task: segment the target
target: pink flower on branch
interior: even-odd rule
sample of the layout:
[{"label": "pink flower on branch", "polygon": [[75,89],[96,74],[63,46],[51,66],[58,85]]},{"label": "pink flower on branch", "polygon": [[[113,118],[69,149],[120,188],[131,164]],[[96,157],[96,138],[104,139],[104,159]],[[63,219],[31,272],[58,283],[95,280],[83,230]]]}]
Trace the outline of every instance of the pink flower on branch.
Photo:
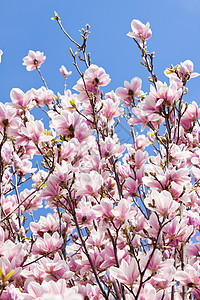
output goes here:
[{"label": "pink flower on branch", "polygon": [[36,67],[40,68],[41,64],[45,61],[46,57],[43,52],[37,51],[35,52],[31,50],[29,50],[28,56],[24,57],[23,60],[24,61],[23,64],[24,65],[26,66],[27,71],[31,71],[35,69],[36,69]]},{"label": "pink flower on branch", "polygon": [[43,239],[42,237],[38,237],[35,243],[34,243],[32,252],[34,255],[39,254],[43,254],[54,251],[58,251],[58,250],[61,246],[63,242],[63,239],[59,236],[58,232],[54,232],[52,236],[46,232],[45,232],[43,236]]},{"label": "pink flower on branch", "polygon": [[150,25],[149,21],[148,23],[147,21],[146,25],[141,22],[141,21],[134,19],[131,23],[132,32],[130,32],[126,35],[128,36],[137,39],[139,39],[141,45],[152,36],[152,32],[150,28],[149,29]]},{"label": "pink flower on branch", "polygon": [[64,65],[63,64],[59,70],[60,72],[64,77],[65,78],[66,78],[72,74],[72,73],[70,70],[69,73]]},{"label": "pink flower on branch", "polygon": [[44,132],[44,125],[41,121],[35,120],[37,121],[31,121],[26,123],[26,127],[22,127],[21,129],[21,133],[24,137],[25,140],[30,140],[35,143],[43,142],[52,140],[53,138],[53,136],[49,135],[45,135]]},{"label": "pink flower on branch", "polygon": [[98,67],[97,65],[92,64],[85,72],[84,78],[87,85],[101,86],[105,86],[109,84],[111,80],[109,77],[109,76],[102,67]]},{"label": "pink flower on branch", "polygon": [[180,281],[183,286],[194,287],[196,287],[196,285],[199,289],[200,285],[200,268],[199,263],[194,263],[193,266],[189,264],[185,266],[184,271],[177,271],[175,275],[175,279],[179,281]]},{"label": "pink flower on branch", "polygon": [[103,184],[103,179],[101,175],[96,171],[90,171],[90,173],[89,174],[85,173],[80,173],[76,181],[73,186],[76,191],[76,196],[98,196],[98,193],[100,189]]},{"label": "pink flower on branch", "polygon": [[125,260],[123,259],[119,268],[115,267],[111,267],[110,270],[110,274],[120,282],[128,285],[132,287],[134,284],[139,278],[140,273],[139,272],[137,263],[135,259],[133,257],[129,263]]},{"label": "pink flower on branch", "polygon": [[121,99],[125,101],[124,107],[125,106],[127,106],[135,104],[135,97],[140,97],[145,94],[143,92],[141,89],[142,84],[142,80],[140,78],[136,77],[135,77],[131,80],[130,84],[128,81],[124,81],[124,84],[125,88],[120,87],[116,89],[116,95]]},{"label": "pink flower on branch", "polygon": [[10,97],[12,101],[12,106],[17,109],[23,109],[28,108],[26,109],[31,110],[34,106],[33,101],[32,103],[33,97],[32,92],[30,91],[28,91],[25,95],[23,91],[18,88],[13,88],[10,93]]},{"label": "pink flower on branch", "polygon": [[162,216],[167,216],[175,214],[175,213],[178,209],[180,205],[180,204],[173,200],[172,196],[171,195],[168,191],[162,191],[159,193],[158,191],[154,190],[153,190],[150,195],[150,196],[145,199],[145,203],[147,207],[151,210],[155,211]]}]

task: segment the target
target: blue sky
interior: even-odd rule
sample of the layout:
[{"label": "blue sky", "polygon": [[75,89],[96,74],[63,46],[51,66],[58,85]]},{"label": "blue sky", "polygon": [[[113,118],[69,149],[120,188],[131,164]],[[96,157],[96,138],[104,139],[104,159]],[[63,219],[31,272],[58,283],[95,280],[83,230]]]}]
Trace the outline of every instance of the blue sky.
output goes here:
[{"label": "blue sky", "polygon": [[[130,80],[136,76],[143,78],[143,91],[149,92],[149,87],[146,72],[139,63],[140,55],[135,43],[125,34],[131,30],[130,25],[132,19],[139,19],[144,23],[149,21],[154,35],[148,42],[149,50],[156,52],[155,65],[156,73],[162,81],[168,81],[163,74],[164,69],[172,64],[176,64],[189,58],[194,62],[196,72],[200,71],[200,45],[199,36],[200,20],[199,16],[200,6],[200,0],[170,0],[166,1],[154,0],[137,1],[133,0],[124,1],[118,0],[85,1],[79,0],[74,1],[60,0],[36,0],[32,1],[22,0],[18,1],[14,0],[8,1],[0,0],[0,47],[4,52],[0,69],[1,102],[9,101],[9,94],[12,87],[19,87],[25,92],[32,87],[38,88],[42,85],[37,72],[27,72],[22,63],[22,58],[27,55],[29,49],[43,51],[48,58],[41,69],[50,89],[56,92],[63,92],[63,79],[59,72],[59,67],[63,64],[74,73],[68,81],[68,87],[72,87],[78,78],[69,53],[70,44],[55,22],[50,19],[53,15],[54,10],[58,12],[66,29],[74,38],[79,39],[79,30],[88,22],[91,26],[91,35],[88,42],[88,48],[91,52],[92,62],[105,68],[110,75],[112,80],[106,91],[122,86],[125,80]],[[189,87],[191,100],[199,101],[199,94],[198,87],[200,83],[200,77],[190,82]]]}]

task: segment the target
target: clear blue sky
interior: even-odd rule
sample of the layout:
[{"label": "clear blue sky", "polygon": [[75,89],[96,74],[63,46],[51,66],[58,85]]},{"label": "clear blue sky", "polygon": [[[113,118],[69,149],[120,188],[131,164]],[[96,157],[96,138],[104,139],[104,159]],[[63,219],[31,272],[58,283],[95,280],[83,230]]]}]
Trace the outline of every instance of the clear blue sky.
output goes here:
[{"label": "clear blue sky", "polygon": [[[200,20],[199,16],[200,6],[200,0],[169,0],[165,1],[155,0],[146,0],[140,1],[130,0],[126,1],[118,0],[85,1],[79,0],[74,1],[60,0],[36,0],[32,1],[24,0],[0,0],[0,47],[4,52],[0,69],[0,97],[3,102],[9,101],[9,94],[12,87],[19,87],[25,92],[33,87],[38,88],[42,85],[37,72],[27,72],[22,63],[22,58],[27,55],[29,49],[43,51],[48,58],[41,68],[49,87],[55,92],[63,92],[63,79],[59,72],[59,67],[63,64],[74,73],[68,81],[68,86],[72,87],[78,78],[72,64],[72,60],[68,50],[71,45],[59,28],[56,22],[51,20],[54,10],[61,16],[62,23],[71,35],[78,39],[80,29],[88,22],[91,26],[91,35],[87,45],[91,52],[92,62],[105,68],[110,75],[112,80],[107,90],[115,89],[123,84],[124,80],[131,80],[135,75],[144,79],[143,90],[149,92],[146,72],[139,63],[139,51],[131,39],[126,36],[127,32],[131,30],[130,24],[133,18],[139,19],[143,22],[150,22],[153,34],[148,43],[150,51],[156,51],[155,66],[156,72],[162,81],[168,81],[163,74],[164,69],[171,64],[176,64],[189,58],[194,62],[196,72],[200,71],[200,41],[199,36]],[[200,77],[190,82],[190,99],[198,102],[200,98],[199,89]]]}]

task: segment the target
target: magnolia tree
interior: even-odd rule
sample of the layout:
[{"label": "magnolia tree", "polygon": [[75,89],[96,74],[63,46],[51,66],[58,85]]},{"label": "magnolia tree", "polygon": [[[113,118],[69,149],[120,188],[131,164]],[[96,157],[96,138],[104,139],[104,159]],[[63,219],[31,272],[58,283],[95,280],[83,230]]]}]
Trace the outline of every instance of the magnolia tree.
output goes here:
[{"label": "magnolia tree", "polygon": [[[64,78],[64,95],[56,95],[48,87],[41,73],[40,68],[46,57],[39,51],[30,51],[23,61],[28,71],[37,70],[43,82],[43,86],[37,90],[31,89],[25,93],[17,87],[10,92],[11,103],[0,104],[0,196],[1,201],[0,252],[0,299],[85,300],[89,299],[126,300],[138,299],[143,300],[200,299],[200,241],[199,237],[200,217],[200,167],[200,137],[199,110],[196,101],[188,104],[183,100],[188,91],[186,86],[188,81],[199,74],[193,72],[193,63],[189,60],[167,69],[164,74],[169,78],[169,84],[160,82],[154,72],[153,58],[155,53],[149,53],[146,44],[152,33],[148,22],[146,26],[136,19],[131,22],[132,32],[128,33],[138,47],[142,57],[142,64],[147,70],[151,84],[149,93],[142,92],[142,80],[136,76],[129,82],[125,81],[124,86],[103,95],[101,88],[109,84],[110,78],[103,68],[90,63],[90,55],[86,50],[86,44],[89,33],[89,24],[81,32],[82,44],[77,43],[63,28],[59,17],[56,12],[54,19],[59,25],[64,33],[77,48],[77,53],[70,49],[75,68],[81,77],[73,88],[75,93],[66,88],[67,77],[71,74],[63,65],[60,70]],[[122,115],[125,119],[131,132],[132,140],[122,145],[115,131],[120,122]],[[35,120],[31,110],[38,107],[49,120],[49,128],[45,129],[41,120]],[[43,207],[51,209],[51,213],[46,214],[44,208],[38,222],[34,218],[34,212]],[[137,134],[134,128],[140,123],[145,134]],[[33,218],[27,222],[27,215]]]}]

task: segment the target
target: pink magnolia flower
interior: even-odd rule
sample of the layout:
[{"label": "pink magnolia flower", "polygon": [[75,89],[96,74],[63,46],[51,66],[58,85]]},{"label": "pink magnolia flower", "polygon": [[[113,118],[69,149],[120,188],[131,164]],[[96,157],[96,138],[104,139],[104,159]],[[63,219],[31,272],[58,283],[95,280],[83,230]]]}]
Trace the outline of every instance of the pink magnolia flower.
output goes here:
[{"label": "pink magnolia flower", "polygon": [[6,104],[0,103],[0,130],[3,127],[7,127],[15,125],[15,118],[14,118],[17,112],[12,106],[7,103]]},{"label": "pink magnolia flower", "polygon": [[89,174],[85,173],[80,173],[74,185],[74,189],[76,190],[76,196],[90,196],[88,195],[94,196],[98,196],[98,193],[101,187],[102,184],[103,186],[103,179],[101,175],[96,171],[91,170]]},{"label": "pink magnolia flower", "polygon": [[16,206],[17,208],[18,203],[16,195],[9,195],[5,198],[3,195],[1,202],[2,200],[2,206],[3,210],[7,216]]},{"label": "pink magnolia flower", "polygon": [[179,281],[180,281],[183,286],[187,286],[191,287],[191,285],[195,285],[192,287],[198,286],[199,288],[200,284],[200,267],[198,262],[197,262],[193,264],[193,266],[189,264],[186,265],[184,269],[184,271],[177,271],[175,275],[175,279]]},{"label": "pink magnolia flower", "polygon": [[5,240],[5,235],[4,231],[2,227],[0,227],[0,250],[1,248],[4,244]]},{"label": "pink magnolia flower", "polygon": [[[157,300],[156,293],[156,289],[149,283],[145,283],[145,284],[142,288],[138,298],[138,300]],[[135,289],[137,292],[137,287]]]},{"label": "pink magnolia flower", "polygon": [[157,108],[161,106],[162,104],[162,103],[168,106],[170,106],[175,102],[177,102],[180,98],[182,94],[182,86],[180,89],[179,87],[175,81],[171,81],[170,86],[167,86],[167,84],[160,81],[157,81],[156,84],[156,89],[152,84],[150,87],[150,96],[151,96],[155,99]]},{"label": "pink magnolia flower", "polygon": [[0,249],[0,254],[3,255],[4,258],[7,258],[14,268],[15,265],[15,268],[20,266],[23,260],[25,255],[25,250],[24,252],[22,243],[14,244],[11,240],[7,239],[4,244]]},{"label": "pink magnolia flower", "polygon": [[[100,289],[97,285],[92,285],[88,283],[85,285],[80,285],[79,288],[79,293],[81,293],[83,295],[84,299],[88,299],[101,300],[102,298],[101,294]],[[113,300],[113,298],[110,299]],[[75,298],[74,300],[76,300]]]},{"label": "pink magnolia flower", "polygon": [[33,89],[31,90],[33,95],[33,99],[37,104],[38,105],[43,107],[45,105],[50,105],[52,102],[53,104],[54,98],[53,96],[54,94],[52,90],[47,90],[43,85],[42,87],[38,89],[39,90]]},{"label": "pink magnolia flower", "polygon": [[127,35],[127,36],[141,40],[140,41],[141,46],[145,40],[147,40],[152,36],[152,32],[150,28],[149,29],[150,25],[149,21],[148,23],[147,21],[146,25],[141,22],[141,21],[134,19],[131,23],[132,32],[129,32]]},{"label": "pink magnolia flower", "polygon": [[172,264],[171,266],[167,266],[165,267],[150,279],[150,283],[157,289],[161,289],[165,290],[169,287],[173,286],[176,283],[172,281],[176,272],[176,270],[174,266]]},{"label": "pink magnolia flower", "polygon": [[[88,94],[94,94],[96,98],[97,104],[100,100],[101,102],[101,92],[98,86],[98,85],[91,84],[93,85],[86,84],[86,89],[82,78],[80,78],[77,82],[77,84],[72,88],[81,93],[77,96],[77,99],[82,103],[88,103]],[[87,88],[87,93],[86,91]],[[98,81],[97,79],[96,81]]]},{"label": "pink magnolia flower", "polygon": [[67,288],[65,279],[60,279],[57,281],[51,281],[53,280],[48,281],[44,280],[41,285],[37,282],[33,280],[28,280],[30,281],[25,282],[25,285],[27,293],[23,293],[21,294],[19,299],[26,300],[31,300],[35,299],[42,300],[66,300],[64,299],[73,300],[83,300],[83,299],[82,295],[78,294],[78,287],[75,287]]},{"label": "pink magnolia flower", "polygon": [[190,78],[194,78],[200,75],[199,73],[197,73],[193,72],[194,66],[193,62],[191,60],[187,60],[182,63],[180,63],[180,68],[178,72],[180,77],[181,76],[183,79],[187,76],[189,76],[189,80]]},{"label": "pink magnolia flower", "polygon": [[108,75],[103,68],[97,66],[92,64],[85,72],[84,77],[85,85],[82,78],[79,79],[73,89],[80,92],[78,96],[79,101],[82,102],[88,101],[88,94],[94,94],[95,96],[95,101],[97,102],[101,101],[101,92],[99,88],[101,86],[105,86],[109,84],[111,80]]},{"label": "pink magnolia flower", "polygon": [[62,195],[61,190],[61,188],[59,184],[60,183],[59,181],[51,180],[52,176],[46,183],[41,192],[41,196],[45,199],[46,199],[45,203],[47,207],[55,207],[54,202],[57,198],[58,197]]},{"label": "pink magnolia flower", "polygon": [[58,233],[59,232],[54,232],[52,236],[46,232],[45,232],[43,236],[43,238],[39,236],[33,246],[32,252],[34,255],[39,254],[43,254],[54,251],[58,251],[58,248],[60,248],[63,242],[62,236],[61,238]]},{"label": "pink magnolia flower", "polygon": [[36,187],[40,186],[40,185],[44,180],[47,176],[48,173],[43,170],[40,170],[32,176],[32,179],[34,183],[33,182],[32,187]]},{"label": "pink magnolia flower", "polygon": [[113,207],[112,201],[108,198],[103,198],[100,203],[99,205],[95,205],[93,208],[93,210],[95,213],[95,215],[101,219],[103,218],[108,219],[112,218],[113,216],[113,211],[112,213]]},{"label": "pink magnolia flower", "polygon": [[136,212],[131,205],[126,199],[121,199],[117,206],[116,205],[112,211],[112,213],[114,217],[114,221],[116,225],[116,227],[120,226],[120,224],[124,223],[128,220],[134,218],[134,217],[136,214]]},{"label": "pink magnolia flower", "polygon": [[158,191],[154,190],[153,190],[150,195],[150,196],[145,199],[144,201],[147,207],[152,210],[157,212],[158,213],[162,216],[166,216],[174,214],[176,212],[180,205],[178,202],[174,201],[171,195],[168,191],[162,191],[159,193]]},{"label": "pink magnolia flower", "polygon": [[53,117],[52,118],[52,122],[51,127],[55,129],[57,134],[65,136],[71,138],[77,138],[78,141],[81,142],[85,140],[90,139],[94,129],[90,129],[85,120],[76,112],[72,112],[72,113],[67,110],[63,110],[60,114]]},{"label": "pink magnolia flower", "polygon": [[64,65],[63,64],[59,70],[60,72],[64,77],[65,78],[66,78],[72,74],[72,71],[69,71],[69,73]]},{"label": "pink magnolia flower", "polygon": [[[190,60],[186,60],[186,61],[179,63],[181,64],[175,67],[166,69],[164,73],[165,73],[166,76],[173,80],[177,80],[176,81],[180,86],[181,87],[184,83],[185,85],[187,81],[200,75],[199,73],[193,72],[194,66],[193,62]],[[177,77],[177,75],[179,80],[175,79]]]},{"label": "pink magnolia flower", "polygon": [[46,217],[42,216],[40,216],[40,218],[38,222],[32,222],[30,223],[30,227],[32,231],[35,235],[39,235],[39,236],[43,237],[44,233],[47,232],[50,234],[54,234],[52,233],[59,231],[61,228],[61,232],[66,229],[66,225],[63,220],[62,218],[60,223],[60,221],[58,215],[54,214],[53,215],[49,213],[48,213]]},{"label": "pink magnolia flower", "polygon": [[17,170],[17,171],[21,173],[21,175],[25,176],[28,173],[33,173],[37,170],[34,168],[32,168],[32,162],[30,160],[21,158],[14,152],[13,155],[13,160],[14,166]]},{"label": "pink magnolia flower", "polygon": [[154,126],[155,130],[158,126],[159,123],[159,125],[162,124],[164,122],[164,118],[158,114],[154,113],[155,114],[150,114],[145,112],[142,106],[142,104],[138,105],[138,107],[133,107],[132,112],[133,110],[134,115],[136,115],[136,117],[133,117],[128,120],[129,125],[135,125],[143,123],[142,124],[141,132],[142,130],[143,132],[145,127],[150,121],[153,126]]},{"label": "pink magnolia flower", "polygon": [[[191,258],[192,256],[192,261],[195,261],[193,260],[197,261],[199,256],[200,256],[200,243],[198,242],[199,243],[187,244],[185,248],[187,257]],[[199,237],[196,238],[199,240]]]},{"label": "pink magnolia flower", "polygon": [[31,140],[32,142],[37,143],[47,141],[49,141],[53,139],[53,136],[47,135],[44,134],[44,125],[41,121],[35,120],[37,121],[31,121],[26,123],[26,127],[22,127],[21,129],[21,133],[23,134],[25,139]]},{"label": "pink magnolia flower", "polygon": [[142,149],[140,150],[144,150],[146,146],[149,146],[149,142],[147,138],[148,137],[144,137],[146,136],[141,134],[137,136],[136,136],[135,140],[135,144],[134,145],[137,150]]},{"label": "pink magnolia flower", "polygon": [[120,98],[124,100],[125,102],[124,106],[130,106],[128,105],[134,104],[134,97],[139,97],[143,95],[144,94],[142,90],[141,89],[142,81],[140,78],[136,77],[135,77],[131,80],[130,84],[128,81],[124,81],[124,84],[125,88],[120,87],[116,89],[116,95]]},{"label": "pink magnolia flower", "polygon": [[119,115],[123,114],[124,109],[119,107],[120,103],[119,101],[113,102],[113,100],[109,98],[103,101],[103,105],[102,114],[108,119],[106,120],[111,120],[116,117],[121,116]]},{"label": "pink magnolia flower", "polygon": [[85,72],[84,78],[86,83],[86,85],[103,86],[105,86],[109,84],[111,80],[109,77],[109,76],[102,67],[98,67],[97,65],[92,64]]},{"label": "pink magnolia flower", "polygon": [[1,295],[1,299],[4,300],[10,299],[11,300],[16,300],[20,299],[20,295],[21,293],[18,288],[15,287],[14,284],[10,284],[9,286],[6,286],[2,294]]},{"label": "pink magnolia flower", "polygon": [[186,219],[182,219],[180,222],[180,219],[177,215],[171,222],[164,226],[163,231],[164,232],[166,233],[166,240],[167,240],[171,241],[170,245],[177,245],[178,242],[185,242],[189,236],[193,233],[193,226],[191,225],[188,226],[188,220]]},{"label": "pink magnolia flower", "polygon": [[37,51],[35,52],[31,50],[29,50],[28,56],[24,57],[23,60],[24,61],[23,64],[24,65],[26,66],[27,71],[31,71],[35,69],[37,65],[38,68],[40,68],[41,64],[45,61],[46,57],[43,52]]},{"label": "pink magnolia flower", "polygon": [[71,90],[68,89],[64,91],[64,95],[61,95],[60,97],[61,101],[61,105],[64,110],[67,110],[71,112],[75,112],[77,108],[80,112],[81,108],[81,105],[77,98],[77,94],[72,94]]},{"label": "pink magnolia flower", "polygon": [[[101,257],[102,256],[104,261],[101,266],[102,270],[104,268],[108,268],[116,265],[115,254],[113,247],[110,243],[107,242],[105,248],[101,253]],[[119,247],[119,245],[118,244],[117,252],[119,263],[121,263],[127,256],[127,251],[126,251],[124,246],[123,245],[121,250]],[[107,270],[110,272],[110,269]],[[116,269],[118,269],[117,267]]]},{"label": "pink magnolia flower", "polygon": [[[9,260],[9,259],[4,256],[0,258],[0,268],[2,272],[2,274],[5,278],[11,271],[14,271],[8,280],[12,282],[15,278],[17,278],[20,273],[21,273],[22,269],[22,268],[17,266],[15,258],[10,261]],[[14,253],[13,255],[15,255]],[[18,265],[20,265],[19,263]]]},{"label": "pink magnolia flower", "polygon": [[31,110],[34,106],[33,101],[32,103],[33,96],[31,91],[29,91],[25,94],[23,91],[18,88],[13,88],[10,93],[10,97],[13,103],[12,106],[18,109],[22,109],[27,108],[29,110]]},{"label": "pink magnolia flower", "polygon": [[89,203],[83,200],[78,204],[77,210],[76,208],[76,213],[77,219],[79,223],[80,224],[84,226],[93,226],[93,220],[95,220],[95,214],[92,208],[92,205]]},{"label": "pink magnolia flower", "polygon": [[116,102],[120,101],[121,102],[119,98],[113,90],[112,91],[105,94],[105,99],[111,99],[114,101],[112,102]]},{"label": "pink magnolia flower", "polygon": [[106,137],[104,141],[101,141],[102,156],[106,157],[106,158],[110,157],[114,155],[119,158],[126,149],[125,145],[120,145],[118,141],[116,142],[113,138],[107,137]]},{"label": "pink magnolia flower", "polygon": [[138,266],[135,259],[133,257],[129,263],[125,260],[123,259],[119,268],[115,267],[111,267],[110,270],[110,274],[120,282],[131,286],[132,287],[135,282],[139,277],[140,273],[139,274]]},{"label": "pink magnolia flower", "polygon": [[132,196],[136,196],[138,192],[138,180],[133,179],[132,177],[128,177],[123,187],[124,187],[124,193],[125,197]]},{"label": "pink magnolia flower", "polygon": [[[104,270],[103,269],[105,268],[101,267],[101,266],[104,261],[103,256],[102,258],[102,253],[95,247],[94,247],[89,251],[91,259],[96,269]],[[82,253],[81,258],[77,260],[76,259],[76,263],[80,264],[81,267],[80,271],[81,275],[86,274],[84,273],[90,270],[91,270],[91,266],[89,261],[85,253]]]},{"label": "pink magnolia flower", "polygon": [[56,253],[53,259],[43,257],[39,262],[39,268],[43,273],[43,279],[47,281],[53,280],[54,281],[61,278],[65,279],[66,281],[70,280],[73,276],[74,274],[73,272],[69,270],[69,267],[65,261],[60,259],[60,257],[58,253]]},{"label": "pink magnolia flower", "polygon": [[194,100],[193,102],[189,104],[186,110],[181,119],[181,124],[186,131],[191,129],[194,124],[194,122],[198,120],[199,116],[199,109],[197,104]]},{"label": "pink magnolia flower", "polygon": [[80,146],[80,144],[77,139],[74,138],[70,140],[67,143],[65,140],[61,146],[60,154],[62,159],[64,159],[69,162],[71,162],[77,154],[78,150],[77,148],[81,147]]}]

